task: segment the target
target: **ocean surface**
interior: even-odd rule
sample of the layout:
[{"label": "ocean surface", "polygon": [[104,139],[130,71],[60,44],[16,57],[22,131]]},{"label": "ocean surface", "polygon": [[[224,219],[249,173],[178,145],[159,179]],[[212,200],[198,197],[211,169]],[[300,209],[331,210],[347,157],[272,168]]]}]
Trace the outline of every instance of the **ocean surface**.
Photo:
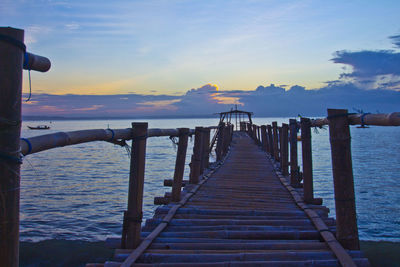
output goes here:
[{"label": "ocean surface", "polygon": [[[125,148],[105,142],[93,142],[54,149],[26,156],[22,165],[20,215],[20,241],[67,240],[75,240],[95,242],[102,241],[111,236],[120,236],[122,229],[122,216],[127,204],[129,169],[129,158]],[[355,181],[356,201],[360,239],[364,240],[400,242],[400,127],[371,127],[364,130],[351,126],[353,167]],[[168,137],[156,137],[147,139],[147,145],[144,202],[144,218],[150,218],[156,207],[153,203],[154,196],[162,196],[171,189],[163,186],[163,180],[173,178],[176,151],[176,147]],[[329,137],[328,130],[320,129],[312,133],[314,184],[315,196],[323,198],[324,204],[331,209],[331,216],[335,217],[334,206]],[[61,131],[69,131],[85,129],[112,128],[130,128],[131,120],[73,120],[67,121],[28,121],[23,123],[22,137],[29,137]],[[147,121],[150,128],[169,128],[217,125],[218,119],[147,119],[138,121]],[[254,124],[266,124],[275,121],[288,123],[288,118],[254,118]],[[27,125],[34,126],[40,124],[51,125],[51,130],[43,131],[28,130]],[[187,164],[192,153],[193,140],[189,140]],[[189,170],[187,165],[184,179],[188,178]]]}]

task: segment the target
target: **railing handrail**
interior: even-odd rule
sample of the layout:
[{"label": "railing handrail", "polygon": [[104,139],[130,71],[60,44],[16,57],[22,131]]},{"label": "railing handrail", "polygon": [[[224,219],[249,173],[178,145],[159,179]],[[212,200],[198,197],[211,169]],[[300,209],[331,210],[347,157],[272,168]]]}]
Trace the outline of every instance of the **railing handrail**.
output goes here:
[{"label": "railing handrail", "polygon": [[[96,141],[106,141],[111,142],[119,140],[132,140],[132,128],[128,128],[124,129],[97,129],[83,130],[64,132],[59,132],[27,138],[22,138],[20,143],[21,145],[21,154],[26,155],[31,154],[55,148],[60,147]],[[153,128],[149,129],[146,137],[179,136],[179,129],[172,129]],[[189,135],[194,134],[194,129],[189,129]],[[214,128],[212,126],[206,128]]]},{"label": "railing handrail", "polygon": [[[368,113],[352,114],[348,114],[348,121],[350,125],[363,125],[386,126],[400,126],[400,112],[395,112],[385,114],[387,113],[376,114]],[[327,118],[315,119],[311,120],[311,126],[321,127],[319,126],[329,125],[329,117],[325,117]]]}]

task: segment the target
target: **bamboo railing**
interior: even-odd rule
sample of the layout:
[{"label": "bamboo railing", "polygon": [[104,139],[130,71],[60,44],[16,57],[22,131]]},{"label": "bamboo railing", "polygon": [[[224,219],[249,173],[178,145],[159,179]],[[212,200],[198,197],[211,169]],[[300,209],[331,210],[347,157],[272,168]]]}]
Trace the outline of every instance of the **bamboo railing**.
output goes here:
[{"label": "bamboo railing", "polygon": [[[304,203],[322,205],[322,199],[314,198],[312,163],[311,127],[321,127],[325,125],[329,125],[329,131],[331,147],[332,170],[333,174],[337,229],[336,238],[345,249],[358,250],[359,246],[358,229],[357,224],[355,204],[354,182],[353,177],[349,125],[360,125],[364,128],[366,125],[385,126],[400,126],[400,112],[396,112],[388,114],[350,114],[347,110],[337,109],[328,109],[328,116],[325,118],[317,119],[301,118],[300,123],[293,119],[289,120],[289,126],[290,134],[288,135],[288,129],[287,124],[282,124],[282,127],[278,127],[276,122],[272,122],[272,125],[261,126],[261,135],[255,134],[254,129],[258,126],[249,124],[241,126],[242,130],[247,132],[255,141],[261,145],[261,148],[269,154],[271,159],[275,162],[281,172],[282,176],[287,176],[289,181],[288,185],[292,188],[303,187],[303,195],[301,199]],[[299,171],[297,149],[298,145],[297,134],[298,130],[301,130],[302,168],[302,172]],[[288,153],[288,143],[290,146],[290,172],[287,171]]]}]

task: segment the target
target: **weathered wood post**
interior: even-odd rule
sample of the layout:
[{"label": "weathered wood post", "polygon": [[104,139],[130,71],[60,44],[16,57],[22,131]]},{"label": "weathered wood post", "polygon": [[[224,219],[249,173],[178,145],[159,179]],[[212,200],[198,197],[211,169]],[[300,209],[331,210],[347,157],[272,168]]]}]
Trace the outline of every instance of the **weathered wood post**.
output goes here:
[{"label": "weathered wood post", "polygon": [[282,174],[286,176],[287,174],[288,176],[288,124],[283,123],[282,126],[281,130],[282,134],[281,135],[282,139],[281,146],[281,166]]},{"label": "weathered wood post", "polygon": [[208,168],[209,166],[209,160],[210,152],[212,151],[210,151],[211,129],[207,128],[205,129],[206,131],[206,138],[205,136],[206,144],[206,151],[207,153],[205,155],[205,167]]},{"label": "weathered wood post", "polygon": [[299,183],[298,164],[298,147],[297,141],[298,143],[297,136],[297,123],[296,119],[290,119],[289,121],[290,133],[290,182],[291,186],[296,187],[300,187]]},{"label": "weathered wood post", "polygon": [[[9,42],[0,39],[0,199],[1,203],[0,208],[0,266],[19,266],[19,210],[20,188],[20,156],[19,152],[20,148],[21,110],[22,84],[22,73],[24,57],[24,51],[19,47]],[[19,29],[7,28],[1,27],[0,34],[6,38],[11,38],[23,44],[24,38],[24,31]]]},{"label": "weathered wood post", "polygon": [[224,133],[225,123],[220,123],[218,131],[217,143],[216,148],[216,160],[218,161],[222,160],[223,156],[223,147],[224,139],[225,131]]},{"label": "weathered wood post", "polygon": [[272,129],[271,125],[267,125],[268,135],[269,152],[271,156],[274,156],[274,151],[273,138]]},{"label": "weathered wood post", "polygon": [[262,145],[262,149],[267,152],[268,152],[268,142],[266,129],[266,125],[262,125],[261,128],[261,133]]},{"label": "weathered wood post", "polygon": [[201,170],[200,174],[204,173],[204,169],[208,168],[209,164],[209,155],[210,137],[210,129],[208,128],[203,128],[203,132],[202,137],[203,135],[202,146],[202,157],[201,166]]},{"label": "weathered wood post", "polygon": [[312,160],[312,154],[311,131],[311,123],[310,119],[306,118],[301,118],[301,135],[302,151],[303,173],[303,181],[304,201],[310,203],[314,201],[313,192],[313,183]]},{"label": "weathered wood post", "polygon": [[[143,192],[145,168],[145,163],[146,147],[148,123],[144,122],[142,123],[132,123],[132,142],[129,183],[128,204],[127,212],[125,214],[124,223],[126,226],[126,243],[122,244],[126,248],[135,249],[140,243],[140,239],[142,216],[143,196]],[[125,237],[123,235],[122,241]]]},{"label": "weathered wood post", "polygon": [[[202,140],[202,127],[196,127],[195,130],[195,139],[193,148],[193,152],[190,171],[189,182],[191,184],[197,184],[199,181],[200,172],[201,164],[201,160]],[[217,144],[217,156],[218,154],[218,142]]]},{"label": "weathered wood post", "polygon": [[230,144],[231,134],[230,135],[231,129],[231,125],[227,124],[224,129],[224,134],[223,151],[223,156],[225,156],[228,150]]},{"label": "weathered wood post", "polygon": [[356,212],[354,186],[351,151],[351,141],[349,125],[347,115],[348,111],[340,109],[328,109],[329,128],[331,148],[332,165],[334,185],[337,233],[336,234],[337,240],[341,243],[344,248],[352,250],[360,250],[359,242]]},{"label": "weathered wood post", "polygon": [[279,147],[278,143],[279,138],[278,137],[278,128],[277,123],[275,120],[273,123],[272,121],[273,138],[273,147],[274,157],[275,161],[279,161]]},{"label": "weathered wood post", "polygon": [[186,153],[187,149],[188,141],[189,128],[179,128],[179,137],[177,153],[173,182],[171,198],[172,202],[176,202],[180,201],[182,183],[183,179],[185,165]]},{"label": "weathered wood post", "polygon": [[258,134],[258,125],[255,125],[254,128],[254,138],[257,144],[259,143]]}]

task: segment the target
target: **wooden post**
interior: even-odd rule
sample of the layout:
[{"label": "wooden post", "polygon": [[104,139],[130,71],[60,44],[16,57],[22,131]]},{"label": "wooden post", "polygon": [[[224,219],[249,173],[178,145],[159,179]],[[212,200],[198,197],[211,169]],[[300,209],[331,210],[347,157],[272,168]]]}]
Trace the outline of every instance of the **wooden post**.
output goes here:
[{"label": "wooden post", "polygon": [[273,138],[272,129],[271,125],[267,125],[268,135],[269,152],[272,157],[274,155],[274,151]]},{"label": "wooden post", "polygon": [[352,250],[359,250],[359,242],[356,212],[354,186],[352,166],[351,147],[351,141],[350,132],[347,115],[348,111],[346,110],[334,109],[328,109],[329,128],[331,148],[332,165],[334,185],[335,200],[337,236],[337,240],[341,243],[344,248]]},{"label": "wooden post", "polygon": [[216,149],[216,160],[218,161],[222,160],[223,156],[223,152],[224,134],[225,134],[224,130],[225,126],[225,123],[220,123],[218,131],[218,135]]},{"label": "wooden post", "polygon": [[190,129],[188,128],[179,128],[179,139],[175,167],[173,183],[172,190],[172,194],[171,198],[172,202],[176,202],[180,201],[182,182],[184,173],[186,154],[188,142],[188,134]]},{"label": "wooden post", "polygon": [[281,129],[282,133],[281,138],[282,136],[281,149],[281,166],[282,174],[285,176],[289,175],[288,174],[288,124],[283,123]]},{"label": "wooden post", "polygon": [[257,125],[253,124],[253,128],[252,131],[253,129],[252,136],[253,134],[253,139],[256,143],[257,144],[258,144],[257,133]]},{"label": "wooden post", "polygon": [[201,170],[200,174],[204,173],[204,169],[208,168],[209,164],[209,155],[210,137],[210,129],[206,128],[203,128],[203,132],[202,137],[203,135],[202,146],[202,157],[201,166]]},{"label": "wooden post", "polygon": [[[20,156],[19,152],[20,148],[21,112],[22,82],[22,73],[24,57],[24,50],[13,44],[0,39],[0,154],[0,223],[0,266],[9,266],[14,267],[19,266],[19,211],[20,189]],[[16,40],[23,43],[24,39],[24,31],[19,29],[0,27],[0,34]]]},{"label": "wooden post", "polygon": [[124,219],[126,223],[126,241],[125,248],[135,249],[140,243],[140,239],[142,215],[143,196],[143,192],[145,168],[145,164],[146,146],[148,123],[144,122],[145,123],[132,123],[132,142],[129,183],[128,204],[128,208]]},{"label": "wooden post", "polygon": [[298,156],[297,145],[298,147],[297,141],[298,143],[297,136],[297,122],[294,118],[289,120],[290,134],[290,182],[291,186],[295,187],[299,187],[299,183],[298,164]]},{"label": "wooden post", "polygon": [[279,161],[279,154],[278,135],[278,130],[277,123],[275,120],[273,123],[272,121],[273,138],[273,147],[274,157],[275,161]]},{"label": "wooden post", "polygon": [[[201,160],[202,140],[202,127],[196,127],[195,130],[195,139],[193,149],[193,153],[191,165],[191,170],[189,178],[189,183],[192,184],[197,184],[199,181],[200,172],[201,164]],[[219,139],[217,142],[217,157],[218,155],[218,145]]]},{"label": "wooden post", "polygon": [[262,125],[261,128],[261,133],[262,145],[262,149],[267,152],[268,152],[268,142],[266,129],[266,125]]},{"label": "wooden post", "polygon": [[312,155],[311,132],[311,123],[310,119],[306,118],[301,118],[301,136],[302,150],[303,172],[303,180],[304,202],[312,203],[314,198],[313,195],[313,183],[312,160]]},{"label": "wooden post", "polygon": [[231,129],[231,124],[230,126],[229,124],[225,126],[224,130],[224,134],[223,151],[223,156],[225,156],[228,150],[230,144],[231,134],[230,135]]}]

